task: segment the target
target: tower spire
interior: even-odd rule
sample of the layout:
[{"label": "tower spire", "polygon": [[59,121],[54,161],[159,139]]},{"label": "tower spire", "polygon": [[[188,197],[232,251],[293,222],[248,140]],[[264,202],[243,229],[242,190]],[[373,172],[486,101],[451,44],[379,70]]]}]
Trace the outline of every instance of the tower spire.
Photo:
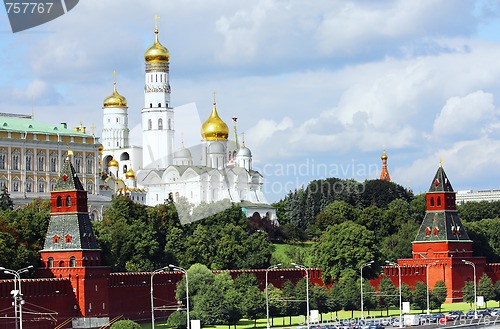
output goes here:
[{"label": "tower spire", "polygon": [[388,157],[385,150],[384,150],[381,156],[382,164],[382,169],[380,177],[380,180],[385,180],[389,182],[390,182],[390,176],[387,167],[387,161]]}]

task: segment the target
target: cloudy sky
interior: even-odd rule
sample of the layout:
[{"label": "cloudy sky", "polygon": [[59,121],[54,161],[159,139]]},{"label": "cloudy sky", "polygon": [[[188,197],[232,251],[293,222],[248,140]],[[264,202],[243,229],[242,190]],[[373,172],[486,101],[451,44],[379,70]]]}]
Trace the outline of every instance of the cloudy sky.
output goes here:
[{"label": "cloudy sky", "polygon": [[97,136],[102,130],[102,100],[112,92],[113,70],[117,71],[117,90],[128,99],[132,144],[140,144],[140,112],[143,106],[144,52],[153,42],[154,14],[159,16],[160,41],[169,49],[172,103],[176,108],[176,144],[180,144],[181,133],[187,145],[198,145],[200,124],[209,116],[215,91],[219,114],[231,127],[231,117],[238,117],[238,130],[245,133],[245,144],[253,151],[254,167],[265,175],[265,192],[272,202],[312,179],[328,177],[352,178],[359,181],[376,178],[380,173],[380,154],[386,149],[391,179],[420,193],[427,190],[441,160],[455,190],[500,189],[500,35],[500,2],[495,0],[377,0],[346,1],[342,0],[178,0],[174,1],[156,0],[81,0],[75,8],[60,18],[24,32],[12,33],[5,10],[0,15],[0,112],[35,113],[36,119],[50,123],[66,122],[72,127],[81,123],[89,128],[94,123]]}]

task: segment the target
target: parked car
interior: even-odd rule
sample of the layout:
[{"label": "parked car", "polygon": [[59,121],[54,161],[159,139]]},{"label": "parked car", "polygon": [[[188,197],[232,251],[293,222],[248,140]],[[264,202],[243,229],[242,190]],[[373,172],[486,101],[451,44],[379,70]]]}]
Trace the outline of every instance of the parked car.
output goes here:
[{"label": "parked car", "polygon": [[485,310],[478,310],[477,313],[479,317],[491,316],[491,314],[489,310],[487,309],[483,309]]},{"label": "parked car", "polygon": [[463,312],[458,310],[453,310],[455,311],[450,311],[446,316],[447,321],[454,321],[459,319],[464,316],[464,314]]},{"label": "parked car", "polygon": [[496,309],[490,309],[490,314],[493,316],[499,316],[500,314],[500,310]]},{"label": "parked car", "polygon": [[431,316],[432,315],[424,314],[420,314],[419,317],[419,322],[421,325],[426,324],[432,322],[430,318]]},{"label": "parked car", "polygon": [[473,310],[468,311],[465,315],[466,320],[467,319],[470,319],[474,318],[475,311]]},{"label": "parked car", "polygon": [[442,313],[434,313],[436,314],[432,314],[429,318],[430,322],[434,322],[436,323],[446,321],[440,319],[445,319],[445,315]]}]

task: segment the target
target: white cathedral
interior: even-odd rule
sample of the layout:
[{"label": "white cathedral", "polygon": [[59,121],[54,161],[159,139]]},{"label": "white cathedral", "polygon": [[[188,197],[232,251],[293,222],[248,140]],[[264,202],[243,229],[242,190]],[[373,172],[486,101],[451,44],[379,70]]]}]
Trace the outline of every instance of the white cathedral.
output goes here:
[{"label": "white cathedral", "polygon": [[[101,140],[102,148],[101,152],[104,184],[100,187],[110,189],[113,193],[126,194],[134,200],[152,206],[163,203],[171,195],[176,202],[180,197],[184,197],[193,205],[225,200],[240,204],[249,216],[256,213],[274,220],[276,216],[275,209],[269,205],[262,191],[263,177],[259,172],[252,169],[252,155],[242,139],[241,146],[238,141],[235,117],[232,140],[228,141],[229,133],[228,126],[218,115],[214,98],[213,108],[208,118],[201,126],[201,145],[190,150],[181,143],[179,148],[175,150],[175,112],[170,99],[169,67],[170,53],[158,40],[158,28],[154,28],[155,39],[153,45],[147,49],[144,55],[145,65],[144,107],[142,111],[142,147],[130,145],[126,98],[117,92],[115,78],[113,94],[103,101],[103,128]],[[197,159],[193,160],[192,150]]]}]

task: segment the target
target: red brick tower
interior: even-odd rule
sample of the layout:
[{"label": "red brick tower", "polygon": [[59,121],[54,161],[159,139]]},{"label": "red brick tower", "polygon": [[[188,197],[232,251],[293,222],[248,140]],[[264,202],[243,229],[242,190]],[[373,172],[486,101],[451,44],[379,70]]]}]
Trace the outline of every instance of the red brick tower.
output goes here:
[{"label": "red brick tower", "polygon": [[108,312],[109,307],[108,294],[108,279],[110,272],[110,268],[101,266],[101,252],[94,236],[88,212],[87,195],[68,157],[63,164],[60,176],[51,195],[51,216],[45,240],[44,247],[40,252],[42,266],[39,270],[39,277],[58,277],[70,279],[75,295],[74,316],[73,325],[80,328],[91,328],[103,326],[109,319]]},{"label": "red brick tower", "polygon": [[380,177],[380,180],[385,180],[389,182],[391,181],[387,167],[387,161],[388,157],[385,150],[381,156],[382,164],[382,169]]},{"label": "red brick tower", "polygon": [[466,281],[472,281],[474,276],[474,268],[464,263],[463,260],[475,263],[477,281],[485,270],[486,261],[484,257],[473,257],[472,243],[459,218],[456,207],[456,195],[444,170],[440,164],[426,196],[426,213],[416,237],[412,244],[413,259],[398,259],[398,264],[404,268],[402,272],[408,276],[403,281],[413,286],[415,278],[411,278],[412,274],[426,280],[428,270],[429,286],[432,289],[437,281],[444,280],[448,290],[447,302],[460,301],[462,297],[462,290]]}]

